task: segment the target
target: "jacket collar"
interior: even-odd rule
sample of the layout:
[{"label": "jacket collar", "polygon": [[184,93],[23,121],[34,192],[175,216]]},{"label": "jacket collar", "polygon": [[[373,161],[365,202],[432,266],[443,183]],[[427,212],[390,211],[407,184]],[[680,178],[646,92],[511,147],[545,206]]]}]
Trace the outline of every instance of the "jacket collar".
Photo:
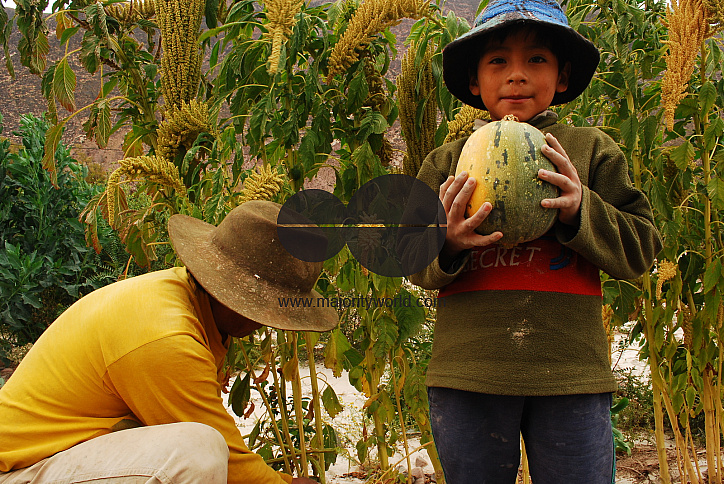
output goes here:
[{"label": "jacket collar", "polygon": [[[558,114],[551,110],[546,110],[536,115],[527,122],[527,123],[539,129],[542,129],[556,123],[558,119]],[[474,130],[476,130],[490,122],[490,120],[476,119],[474,123]]]}]

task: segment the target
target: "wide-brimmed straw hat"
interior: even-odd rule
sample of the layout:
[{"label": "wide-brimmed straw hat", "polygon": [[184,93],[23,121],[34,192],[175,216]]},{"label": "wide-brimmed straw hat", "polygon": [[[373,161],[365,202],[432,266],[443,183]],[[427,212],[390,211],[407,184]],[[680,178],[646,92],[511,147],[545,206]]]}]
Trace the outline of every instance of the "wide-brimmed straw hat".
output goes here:
[{"label": "wide-brimmed straw hat", "polygon": [[[174,215],[169,219],[168,228],[170,239],[181,260],[200,285],[214,298],[235,312],[263,325],[285,330],[328,331],[338,324],[337,309],[328,306],[314,288],[322,268],[322,262],[305,262],[294,257],[282,246],[277,231],[277,218],[282,205],[266,201],[249,201],[233,209],[217,227],[206,222],[186,215]],[[319,243],[327,243],[319,233],[310,230],[307,235],[312,238],[320,237]],[[300,231],[300,237],[306,236]]]},{"label": "wide-brimmed straw hat", "polygon": [[482,100],[470,92],[470,73],[474,72],[488,36],[493,32],[516,25],[526,24],[542,26],[558,37],[560,47],[565,61],[571,62],[571,72],[567,90],[554,95],[551,105],[564,104],[576,98],[585,90],[594,74],[600,59],[600,53],[593,43],[571,28],[564,12],[555,0],[491,0],[475,20],[473,28],[446,46],[443,51],[443,75],[446,86],[452,94],[465,103],[479,109],[486,109]]}]

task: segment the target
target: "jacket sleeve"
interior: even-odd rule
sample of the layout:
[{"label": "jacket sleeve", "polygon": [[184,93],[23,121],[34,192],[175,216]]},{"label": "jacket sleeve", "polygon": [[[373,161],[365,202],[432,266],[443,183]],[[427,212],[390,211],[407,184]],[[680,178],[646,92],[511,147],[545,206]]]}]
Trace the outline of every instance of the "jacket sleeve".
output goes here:
[{"label": "jacket sleeve", "polygon": [[230,484],[251,484],[255,483],[276,484],[291,483],[291,477],[274,471],[261,457],[248,449],[233,419],[224,406],[220,393],[220,385],[216,380],[217,373],[212,352],[189,334],[177,334],[158,339],[132,351],[110,365],[105,380],[110,390],[118,395],[144,425],[156,425],[177,422],[199,422],[210,426],[220,432],[227,442],[230,454],[228,480]]},{"label": "jacket sleeve", "polygon": [[[558,240],[584,257],[614,278],[631,279],[639,277],[651,267],[662,246],[660,234],[654,225],[652,209],[644,193],[633,186],[628,173],[628,164],[623,153],[609,136],[595,128],[589,128],[594,134],[593,156],[588,173],[588,185],[584,179],[580,215],[580,224],[577,228],[557,223],[555,229]],[[570,153],[575,153],[575,147]],[[585,163],[585,159],[578,162]]]},{"label": "jacket sleeve", "polygon": [[[416,177],[432,188],[435,192],[439,194],[440,187],[450,175],[454,175],[461,150],[468,137],[444,145],[432,151],[425,159]],[[421,271],[409,277],[410,282],[425,289],[432,290],[441,288],[455,280],[467,261],[470,251],[465,251],[447,268],[442,268],[438,256],[433,260],[431,264]]]}]

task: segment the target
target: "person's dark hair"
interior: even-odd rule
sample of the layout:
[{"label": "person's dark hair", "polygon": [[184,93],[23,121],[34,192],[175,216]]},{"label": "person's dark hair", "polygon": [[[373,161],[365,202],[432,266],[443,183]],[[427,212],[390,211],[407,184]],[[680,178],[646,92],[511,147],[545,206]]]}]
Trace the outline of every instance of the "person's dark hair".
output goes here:
[{"label": "person's dark hair", "polygon": [[493,45],[499,45],[505,42],[508,37],[522,32],[534,36],[535,41],[549,49],[557,57],[559,72],[563,69],[568,59],[564,55],[565,50],[562,45],[562,41],[555,29],[544,25],[521,22],[505,28],[495,30],[480,40],[481,49],[477,57],[474,57],[468,67],[468,71],[470,79],[475,79],[477,75],[477,68],[480,60],[486,51]]}]

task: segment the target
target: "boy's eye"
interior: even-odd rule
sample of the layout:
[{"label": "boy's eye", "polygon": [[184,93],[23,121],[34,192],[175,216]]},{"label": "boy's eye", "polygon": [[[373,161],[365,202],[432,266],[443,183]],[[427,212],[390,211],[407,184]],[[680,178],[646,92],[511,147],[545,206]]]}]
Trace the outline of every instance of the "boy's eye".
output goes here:
[{"label": "boy's eye", "polygon": [[505,62],[504,58],[496,57],[495,58],[491,58],[489,62],[491,64],[500,64]]},{"label": "boy's eye", "polygon": [[531,58],[530,62],[535,63],[543,63],[547,62],[546,58],[542,56],[538,55],[536,55]]}]

